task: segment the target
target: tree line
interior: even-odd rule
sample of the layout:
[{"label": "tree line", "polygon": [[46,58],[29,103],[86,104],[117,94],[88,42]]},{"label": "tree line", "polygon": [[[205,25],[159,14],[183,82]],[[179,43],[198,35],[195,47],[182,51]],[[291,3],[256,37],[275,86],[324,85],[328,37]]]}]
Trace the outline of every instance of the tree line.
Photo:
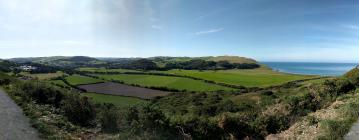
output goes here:
[{"label": "tree line", "polygon": [[163,67],[159,67],[154,61],[147,59],[141,59],[137,60],[123,63],[115,63],[109,64],[109,68],[120,68],[125,69],[146,70],[168,70],[175,69],[196,70],[217,70],[238,69],[253,69],[258,68],[261,66],[259,64],[251,63],[231,63],[227,61],[217,61],[219,62],[211,61],[207,61],[200,59],[195,59],[181,62],[181,61],[166,62]]}]

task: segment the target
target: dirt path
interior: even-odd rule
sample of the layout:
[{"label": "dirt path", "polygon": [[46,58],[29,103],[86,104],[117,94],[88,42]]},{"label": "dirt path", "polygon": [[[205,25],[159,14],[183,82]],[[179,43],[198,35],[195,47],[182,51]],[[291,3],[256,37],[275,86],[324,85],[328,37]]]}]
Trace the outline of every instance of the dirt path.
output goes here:
[{"label": "dirt path", "polygon": [[358,140],[359,138],[359,121],[355,123],[354,123],[351,128],[349,132],[349,133],[344,136],[344,140]]},{"label": "dirt path", "polygon": [[10,98],[7,95],[1,88],[0,90],[0,139],[3,140],[19,140],[23,139],[30,140],[37,140],[39,139],[37,133],[37,131],[33,128],[31,126],[27,117],[23,115],[21,108],[17,106],[15,102]]}]

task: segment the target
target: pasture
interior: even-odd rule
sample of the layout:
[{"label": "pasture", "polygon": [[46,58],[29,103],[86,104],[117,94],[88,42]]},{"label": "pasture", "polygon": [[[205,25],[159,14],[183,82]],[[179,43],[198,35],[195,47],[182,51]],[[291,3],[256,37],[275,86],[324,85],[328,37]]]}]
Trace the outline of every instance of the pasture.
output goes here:
[{"label": "pasture", "polygon": [[[265,87],[284,84],[284,83],[297,80],[308,79],[313,78],[319,76],[309,75],[290,74],[286,73],[278,72],[265,68],[259,68],[257,69],[244,69],[222,70],[206,70],[202,71],[198,70],[180,70],[156,71],[149,71],[146,73],[161,73],[177,75],[182,76],[187,76],[206,80],[213,81],[219,83],[223,83],[233,85],[238,85],[248,87]],[[130,76],[126,75],[124,76],[116,75],[114,76],[100,75],[107,79],[122,80],[122,81],[137,84],[151,86],[161,84],[157,82],[159,81],[163,82],[160,76],[156,77],[147,78],[150,76]],[[79,69],[83,71],[100,72],[117,72],[121,73],[126,72],[137,72],[133,70],[119,69],[90,68]],[[136,79],[147,80],[146,82],[137,81]],[[196,88],[196,90],[200,89],[204,87],[207,89],[208,87],[205,86]],[[162,79],[168,80],[174,78],[172,77],[167,79],[162,77]],[[175,88],[182,88],[178,86],[180,85],[176,85]],[[219,87],[215,87],[210,90],[217,89]],[[160,78],[157,81],[156,78]],[[167,85],[165,83],[161,85]],[[228,90],[227,88],[223,90]]]},{"label": "pasture", "polygon": [[135,70],[121,69],[114,69],[98,68],[89,68],[83,67],[85,68],[78,68],[77,70],[84,72],[116,72],[120,73],[127,72],[140,72]]},{"label": "pasture", "polygon": [[55,85],[59,85],[64,87],[68,87],[68,85],[61,80],[51,80],[47,82],[51,83]]},{"label": "pasture", "polygon": [[66,81],[72,85],[78,85],[91,84],[95,83],[104,82],[103,80],[93,78],[85,76],[81,76],[81,75],[74,74],[74,75],[69,76],[65,78]]},{"label": "pasture", "polygon": [[131,74],[125,74],[107,75],[104,74],[100,75],[95,75],[101,78],[103,78],[107,80],[115,80],[122,81],[127,84],[136,84],[141,86],[150,87],[166,87],[170,89],[184,90],[191,91],[213,91],[224,90],[226,91],[235,90],[235,89],[209,83],[199,80],[195,80],[187,78],[180,77],[166,76],[151,75]]},{"label": "pasture", "polygon": [[306,79],[317,77],[317,76],[304,75],[290,74],[285,73],[277,72],[267,69],[257,69],[245,70],[241,70],[235,69],[237,70],[220,70],[216,71],[210,70],[203,71],[193,70],[175,70],[165,71],[161,73],[166,73],[170,74],[188,76],[203,79],[213,81],[220,83],[224,83],[234,85],[239,85],[247,87],[266,87],[270,86],[283,84],[290,81]]},{"label": "pasture", "polygon": [[59,71],[55,73],[47,73],[35,74],[31,74],[27,72],[22,72],[19,74],[26,76],[40,80],[48,80],[54,78],[60,77],[64,75],[64,73],[60,71]]},{"label": "pasture", "polygon": [[81,96],[85,96],[90,98],[96,103],[101,103],[99,104],[106,103],[111,103],[115,105],[116,106],[130,106],[147,102],[146,100],[138,99],[138,98],[122,96],[110,95],[94,93],[81,93]]}]

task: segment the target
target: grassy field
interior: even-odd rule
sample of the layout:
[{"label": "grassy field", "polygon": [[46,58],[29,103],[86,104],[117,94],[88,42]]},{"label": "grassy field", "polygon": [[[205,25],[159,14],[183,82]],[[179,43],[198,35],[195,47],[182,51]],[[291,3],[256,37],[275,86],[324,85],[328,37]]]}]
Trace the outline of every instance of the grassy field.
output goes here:
[{"label": "grassy field", "polygon": [[61,80],[49,80],[51,81],[47,81],[49,82],[56,85],[60,85],[65,87],[69,86]]},{"label": "grassy field", "polygon": [[175,70],[165,71],[161,73],[167,73],[171,74],[189,76],[217,82],[235,85],[240,85],[248,87],[265,87],[274,85],[278,85],[291,81],[310,78],[317,77],[315,76],[303,75],[289,74],[277,72],[267,69],[253,69],[249,70],[223,70],[213,71],[183,70]]},{"label": "grassy field", "polygon": [[117,106],[129,106],[133,105],[147,102],[148,101],[136,98],[123,96],[109,95],[93,93],[83,93],[80,95],[85,96],[92,98],[93,101],[97,103],[111,103]]},{"label": "grassy field", "polygon": [[98,68],[78,68],[80,69],[76,69],[83,72],[120,72],[118,73],[127,72],[140,72],[135,70],[119,69],[114,69]]},{"label": "grassy field", "polygon": [[64,75],[64,73],[60,71],[59,71],[55,73],[51,73],[37,74],[31,74],[27,72],[25,72],[19,73],[25,76],[30,76],[28,77],[36,78],[40,80],[50,80],[48,79],[59,77]]},{"label": "grassy field", "polygon": [[137,84],[143,86],[165,87],[181,90],[196,91],[204,91],[229,90],[234,90],[234,89],[226,87],[213,84],[206,83],[202,81],[198,80],[188,79],[190,78],[174,77],[167,76],[147,75],[143,75],[123,74],[118,74],[116,75],[95,75],[101,78],[102,78],[110,80],[117,80],[122,81],[129,84]]},{"label": "grassy field", "polygon": [[71,84],[72,85],[76,85],[91,84],[95,83],[104,82],[103,80],[93,78],[79,75],[75,74],[76,75],[72,75],[65,78],[65,80]]},{"label": "grassy field", "polygon": [[[160,73],[173,74],[177,75],[188,76],[203,79],[213,81],[220,83],[224,83],[234,85],[239,85],[249,87],[266,87],[274,85],[279,85],[291,81],[311,78],[318,77],[316,76],[306,75],[290,74],[273,71],[269,69],[265,68],[258,68],[260,69],[237,70],[239,69],[231,70],[220,70],[216,71],[210,70],[201,71],[197,70],[180,70],[158,71],[149,71],[155,73]],[[133,70],[120,69],[88,68],[82,68],[79,70],[86,71],[90,71],[95,72],[93,71],[104,72],[133,72]],[[132,77],[136,79],[136,76]],[[126,79],[128,78],[123,78]],[[153,83],[156,84],[158,83]]]}]

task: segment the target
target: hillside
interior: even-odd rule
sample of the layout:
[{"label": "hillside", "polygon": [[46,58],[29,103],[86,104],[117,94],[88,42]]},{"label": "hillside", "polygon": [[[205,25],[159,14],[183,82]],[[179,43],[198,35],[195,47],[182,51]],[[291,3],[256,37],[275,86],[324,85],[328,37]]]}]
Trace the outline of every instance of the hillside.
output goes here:
[{"label": "hillside", "polygon": [[357,66],[357,67],[351,70],[344,75],[347,77],[351,77],[358,76],[359,74],[359,66]]},{"label": "hillside", "polygon": [[[38,129],[44,139],[54,139],[69,136],[76,138],[90,135],[86,132],[94,133],[96,139],[127,139],[134,136],[141,138],[150,136],[154,139],[161,139],[183,137],[178,133],[178,129],[182,129],[182,133],[189,134],[192,139],[242,139],[246,138],[255,139],[262,139],[274,137],[286,137],[280,132],[298,132],[304,129],[296,129],[296,126],[302,126],[301,122],[311,118],[309,127],[327,122],[328,117],[321,120],[320,112],[327,110],[331,111],[330,105],[334,104],[339,101],[349,105],[353,104],[356,106],[348,106],[350,110],[357,110],[359,106],[355,100],[351,101],[351,97],[358,99],[357,93],[359,69],[355,69],[346,74],[347,78],[343,77],[324,77],[283,73],[261,68],[243,69],[232,67],[228,69],[209,69],[214,67],[227,65],[236,66],[247,63],[257,64],[256,60],[233,56],[205,57],[170,57],[114,59],[100,59],[78,56],[76,57],[65,57],[57,59],[53,57],[47,59],[41,58],[43,64],[34,63],[38,68],[52,67],[40,65],[47,64],[66,63],[70,66],[78,66],[78,68],[60,69],[50,72],[38,74],[22,72],[16,75],[22,81],[15,81],[6,74],[0,75],[0,83],[11,97],[24,108],[32,108],[24,112],[29,116],[36,116],[32,120],[34,126],[44,126],[46,129]],[[344,121],[323,125],[329,127],[340,125],[340,133],[335,137],[342,137],[359,113],[344,112]],[[176,69],[165,69],[156,67],[160,63],[165,64],[165,68],[170,64]],[[317,133],[325,136],[329,136],[337,131],[329,133]],[[88,127],[93,125],[98,131],[93,131]],[[318,126],[318,132],[326,129]],[[126,66],[126,68],[113,68],[117,66]],[[66,126],[76,126],[71,128],[63,127],[62,123]],[[103,63],[101,67],[93,62]],[[320,114],[313,119],[312,114]],[[42,113],[50,110],[49,114]],[[37,78],[23,78],[23,76]],[[43,119],[44,116],[51,119]],[[175,68],[179,66],[184,69]],[[146,69],[153,67],[157,69]],[[83,134],[78,136],[77,132]]]},{"label": "hillside", "polygon": [[208,57],[204,60],[210,61],[214,61],[216,62],[223,61],[228,61],[230,63],[259,63],[255,60],[250,58],[248,58],[237,56],[218,56],[214,57]]},{"label": "hillside", "polygon": [[[221,63],[225,62],[231,64],[236,64],[234,65],[242,64],[244,65],[251,64],[249,65],[258,64],[258,62],[252,59],[243,57],[235,56],[218,56],[196,57],[166,57],[158,56],[160,57],[138,58],[96,58],[84,56],[74,56],[70,57],[60,56],[55,56],[51,57],[41,57],[19,58],[13,58],[8,60],[18,63],[37,63],[45,65],[60,67],[70,68],[81,67],[98,67],[121,68],[127,68],[133,65],[137,65],[136,62],[146,60],[148,64],[153,63],[159,68],[164,68],[168,64],[194,65],[204,65],[211,64],[212,66],[207,67],[213,67],[214,63]],[[237,67],[236,65],[232,67]],[[227,65],[229,64],[222,64]]]},{"label": "hillside", "polygon": [[0,71],[8,72],[12,70],[12,68],[16,67],[17,65],[18,64],[5,60],[1,60],[0,58]]},{"label": "hillside", "polygon": [[52,66],[61,67],[70,67],[89,66],[93,66],[106,63],[95,58],[84,56],[74,56],[70,57],[60,56],[54,56],[50,57],[41,57],[23,58],[13,58],[8,60],[18,63],[27,63],[32,62],[30,63],[35,63]]},{"label": "hillside", "polygon": [[164,57],[158,56],[160,57],[153,57],[147,58],[157,62],[163,62],[161,63],[170,62],[182,62],[189,61],[197,59],[199,59],[207,61],[212,61],[216,62],[223,61],[227,61],[230,63],[236,63],[240,64],[245,63],[259,63],[253,59],[237,56],[214,56],[196,57]]}]

